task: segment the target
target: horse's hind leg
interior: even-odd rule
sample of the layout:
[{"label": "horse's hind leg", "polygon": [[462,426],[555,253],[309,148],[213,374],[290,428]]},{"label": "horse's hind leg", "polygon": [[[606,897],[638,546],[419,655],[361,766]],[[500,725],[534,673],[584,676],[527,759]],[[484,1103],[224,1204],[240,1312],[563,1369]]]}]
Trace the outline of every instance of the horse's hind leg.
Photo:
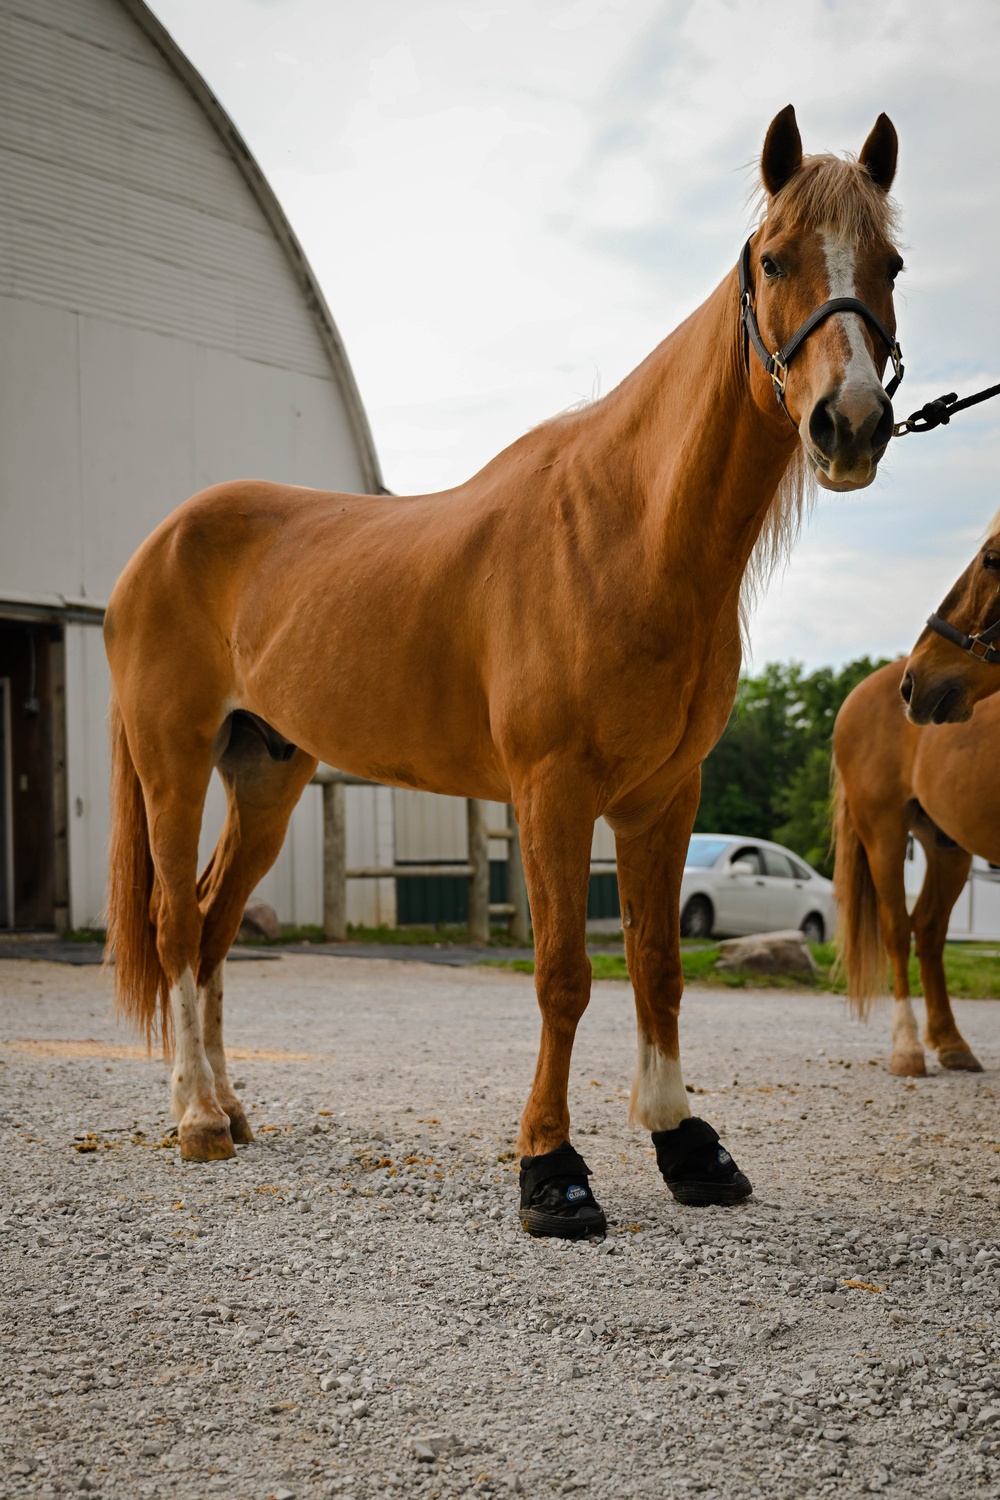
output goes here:
[{"label": "horse's hind leg", "polygon": [[205,1052],[196,981],[203,923],[197,897],[198,842],[205,796],[212,769],[211,743],[179,732],[175,736],[135,734],[135,742],[151,748],[137,768],[143,783],[152,860],[155,872],[151,908],[160,962],[169,988],[174,1047],[174,1060],[171,1084],[171,1112],[177,1123],[182,1158],[192,1160],[226,1159],[234,1154],[228,1118],[217,1097],[213,1072]]},{"label": "horse's hind leg", "polygon": [[218,766],[227,790],[227,817],[218,845],[198,884],[199,900],[203,916],[198,982],[203,1040],[219,1102],[228,1117],[233,1142],[244,1145],[253,1139],[244,1110],[229,1080],[223,1040],[223,998],[225,957],[238,931],[247,898],[276,859],[284,839],[291,813],[314,771],[317,761],[297,749],[288,761],[273,760],[259,737],[237,728]]},{"label": "horse's hind leg", "polygon": [[922,839],[928,859],[927,873],[912,917],[926,1010],[926,1044],[936,1051],[942,1068],[982,1072],[981,1066],[958,1029],[952,1012],[943,962],[943,953],[951,912],[968,878],[972,856],[958,846],[942,847],[937,837]]},{"label": "horse's hind leg", "polygon": [[892,1025],[892,1051],[888,1070],[896,1076],[925,1076],[926,1063],[911,999],[909,976],[909,963],[911,943],[911,920],[906,903],[904,868],[910,813],[908,809],[888,804],[873,815],[871,811],[860,831],[879,905],[879,920],[883,943],[889,956],[893,979],[894,1007]]},{"label": "horse's hind leg", "polygon": [[234,1145],[248,1144],[254,1139],[243,1106],[229,1080],[223,1038],[223,996],[225,964],[222,960],[198,989],[202,1034],[206,1055],[214,1077],[216,1094],[221,1107],[228,1117],[230,1132]]},{"label": "horse's hind leg", "polygon": [[735,1204],[751,1194],[751,1184],[721,1144],[711,1124],[692,1117],[681,1070],[678,1023],[683,984],[680,948],[680,892],[684,863],[699,799],[701,771],[695,771],[659,805],[631,817],[617,811],[612,822],[616,837],[617,868],[627,962],[636,1001],[638,1057],[630,1104],[630,1121],[650,1130],[659,1168],[674,1197],[683,1204]]}]

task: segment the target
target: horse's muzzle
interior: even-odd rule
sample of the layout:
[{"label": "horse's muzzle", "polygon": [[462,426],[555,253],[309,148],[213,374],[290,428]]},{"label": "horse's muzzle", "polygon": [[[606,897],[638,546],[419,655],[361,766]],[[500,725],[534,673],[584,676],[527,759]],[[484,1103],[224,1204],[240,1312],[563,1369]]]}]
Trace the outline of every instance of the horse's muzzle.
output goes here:
[{"label": "horse's muzzle", "polygon": [[904,675],[900,685],[901,696],[906,706],[907,718],[913,723],[921,726],[968,721],[972,716],[974,707],[969,698],[968,690],[962,682],[952,678],[938,679],[921,682],[908,670]]},{"label": "horse's muzzle", "polygon": [[874,479],[878,465],[892,436],[893,414],[891,402],[880,388],[859,394],[837,388],[819,399],[810,413],[807,426],[807,444],[818,482],[824,488],[835,490],[851,490],[866,487]]}]

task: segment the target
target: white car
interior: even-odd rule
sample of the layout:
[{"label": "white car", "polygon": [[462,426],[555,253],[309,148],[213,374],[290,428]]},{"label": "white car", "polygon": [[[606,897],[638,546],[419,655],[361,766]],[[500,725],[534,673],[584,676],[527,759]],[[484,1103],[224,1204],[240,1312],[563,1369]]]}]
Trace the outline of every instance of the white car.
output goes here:
[{"label": "white car", "polygon": [[831,937],[835,926],[835,908],[832,883],[787,849],[766,840],[697,833],[691,837],[681,885],[681,935],[688,938],[747,934],[798,928],[813,942],[823,942]]}]

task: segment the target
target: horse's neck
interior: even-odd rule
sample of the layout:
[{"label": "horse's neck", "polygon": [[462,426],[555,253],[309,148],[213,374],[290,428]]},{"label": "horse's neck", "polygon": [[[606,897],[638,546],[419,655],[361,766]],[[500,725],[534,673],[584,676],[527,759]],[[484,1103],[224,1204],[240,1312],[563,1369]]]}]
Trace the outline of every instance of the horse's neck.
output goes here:
[{"label": "horse's neck", "polygon": [[740,347],[735,273],[614,392],[605,415],[616,430],[613,440],[629,468],[647,551],[661,573],[681,571],[696,583],[700,580],[719,599],[737,589],[798,439],[778,412],[776,420],[763,416],[751,399]]}]

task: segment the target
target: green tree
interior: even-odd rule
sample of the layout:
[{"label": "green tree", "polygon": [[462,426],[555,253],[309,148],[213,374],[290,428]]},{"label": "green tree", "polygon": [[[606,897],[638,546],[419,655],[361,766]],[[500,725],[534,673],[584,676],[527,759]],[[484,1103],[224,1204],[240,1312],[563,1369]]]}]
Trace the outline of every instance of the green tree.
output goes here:
[{"label": "green tree", "polygon": [[833,724],[842,702],[855,686],[886,661],[862,657],[839,670],[827,667],[807,674],[800,663],[768,663],[760,674],[742,678],[727,729],[703,765],[701,801],[695,827],[697,831],[733,833],[776,840],[787,845],[826,874],[829,869],[829,819],[828,794]]}]

